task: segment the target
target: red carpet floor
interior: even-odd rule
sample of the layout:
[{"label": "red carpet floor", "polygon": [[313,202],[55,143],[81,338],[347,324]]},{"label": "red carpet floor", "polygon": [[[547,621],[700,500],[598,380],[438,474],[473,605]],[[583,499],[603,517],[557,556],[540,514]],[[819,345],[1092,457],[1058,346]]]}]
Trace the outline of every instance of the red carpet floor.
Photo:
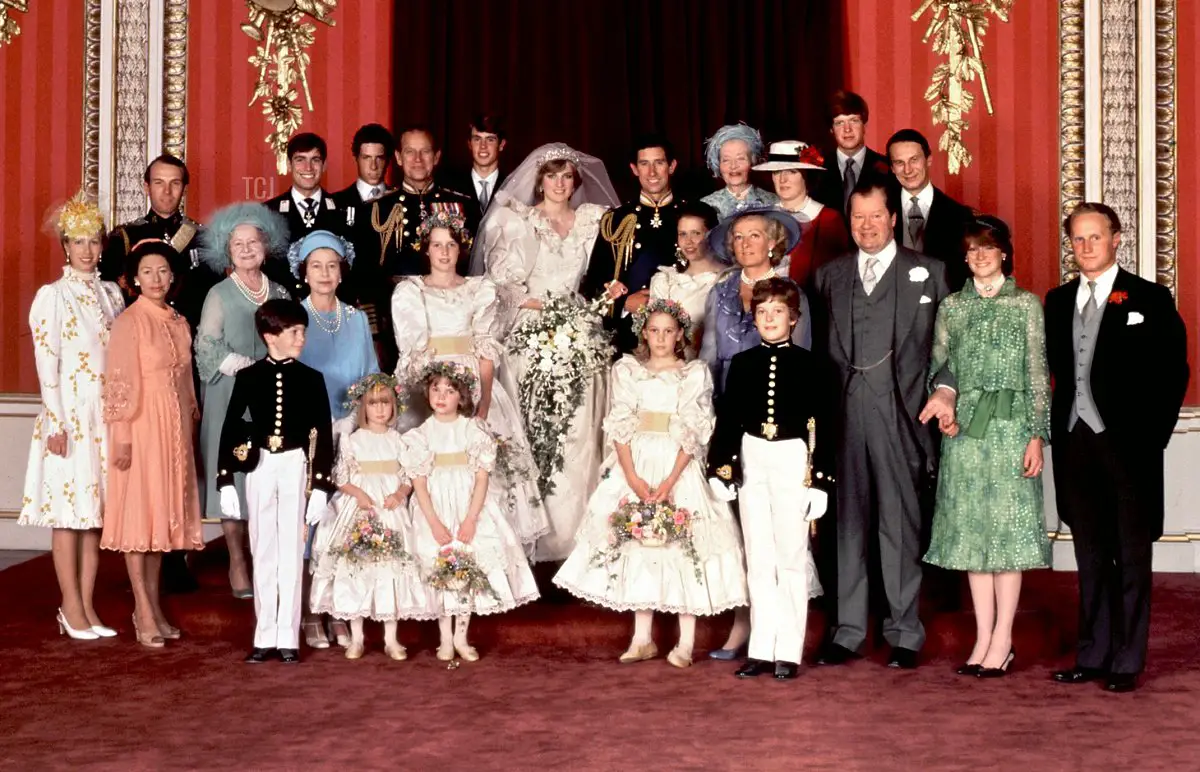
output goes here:
[{"label": "red carpet floor", "polygon": [[[411,660],[394,664],[379,649],[378,630],[368,627],[374,646],[361,661],[346,661],[338,649],[304,653],[300,666],[241,664],[253,627],[252,603],[228,596],[221,552],[212,549],[199,560],[200,592],[167,599],[168,612],[186,637],[157,652],[135,645],[129,620],[132,604],[121,561],[106,555],[101,571],[98,610],[122,635],[111,641],[75,642],[56,636],[54,575],[48,555],[0,573],[0,769],[162,770],[167,769],[619,770],[976,769],[1093,769],[1188,770],[1200,767],[1200,663],[1196,663],[1200,576],[1156,575],[1150,663],[1142,689],[1131,695],[1108,695],[1095,684],[1071,688],[1048,681],[1051,668],[1069,663],[1074,626],[1074,575],[1039,572],[1030,575],[1017,625],[1017,662],[1012,676],[988,682],[958,677],[951,671],[970,649],[974,627],[969,612],[926,614],[929,637],[923,666],[913,673],[885,669],[881,651],[841,669],[807,669],[796,682],[737,681],[730,665],[700,658],[691,670],[675,670],[662,659],[623,667],[614,661],[627,641],[629,618],[569,602],[544,602],[472,625],[483,659],[451,670],[433,658],[434,625],[401,627]],[[699,646],[719,644],[726,621],[700,621]],[[663,653],[670,648],[674,631],[664,622],[657,637]],[[814,613],[808,644],[815,647],[821,618]]]}]

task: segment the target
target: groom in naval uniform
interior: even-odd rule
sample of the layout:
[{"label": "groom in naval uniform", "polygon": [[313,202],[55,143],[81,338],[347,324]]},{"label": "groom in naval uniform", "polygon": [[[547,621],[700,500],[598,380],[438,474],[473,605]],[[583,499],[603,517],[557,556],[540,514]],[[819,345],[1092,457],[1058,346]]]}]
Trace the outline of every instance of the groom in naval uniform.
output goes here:
[{"label": "groom in naval uniform", "polygon": [[656,134],[648,134],[638,138],[633,147],[630,169],[641,185],[637,201],[627,202],[605,214],[600,223],[600,236],[596,240],[580,292],[586,297],[594,298],[611,289],[615,298],[605,325],[615,331],[618,353],[631,353],[638,344],[632,330],[632,314],[648,301],[650,281],[660,267],[675,262],[679,201],[671,191],[671,176],[677,167],[672,146],[666,138]]},{"label": "groom in naval uniform", "polygon": [[936,427],[921,422],[925,412],[936,416],[943,427],[953,422],[954,381],[947,371],[937,374],[935,395],[925,403],[936,309],[948,292],[943,264],[895,244],[896,201],[886,181],[876,176],[863,179],[850,197],[851,231],[858,250],[822,266],[815,275],[815,346],[822,348],[834,372],[839,419],[837,430],[837,624],[817,660],[819,664],[841,664],[857,656],[866,636],[869,609],[868,586],[870,545],[877,540],[880,574],[888,608],[881,630],[891,649],[888,666],[913,669],[926,636],[917,612],[922,573],[920,546],[923,493],[933,484],[937,463]]}]

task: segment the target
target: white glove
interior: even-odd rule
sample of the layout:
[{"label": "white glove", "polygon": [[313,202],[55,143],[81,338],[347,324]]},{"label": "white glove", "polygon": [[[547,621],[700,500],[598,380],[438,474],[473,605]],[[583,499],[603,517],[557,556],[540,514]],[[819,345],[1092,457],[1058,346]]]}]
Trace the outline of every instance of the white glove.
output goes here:
[{"label": "white glove", "polygon": [[810,522],[814,521],[822,516],[826,512],[828,503],[828,494],[824,491],[818,488],[808,488],[806,491],[807,500],[805,505],[804,516],[805,521]]},{"label": "white glove", "polygon": [[736,500],[737,496],[736,485],[727,485],[722,481],[715,477],[709,477],[708,482],[711,490],[715,498],[719,501],[727,503]]},{"label": "white glove", "polygon": [[314,490],[310,496],[306,512],[305,521],[308,525],[313,526],[318,525],[331,510],[328,501],[328,496],[326,492],[322,490]]},{"label": "white glove", "polygon": [[241,511],[239,498],[235,487],[231,486],[227,486],[220,489],[220,509],[222,514],[230,518],[240,519],[242,514]]},{"label": "white glove", "polygon": [[220,364],[218,368],[221,373],[227,376],[232,377],[236,375],[239,371],[253,364],[255,360],[247,356],[236,353],[229,353]]}]

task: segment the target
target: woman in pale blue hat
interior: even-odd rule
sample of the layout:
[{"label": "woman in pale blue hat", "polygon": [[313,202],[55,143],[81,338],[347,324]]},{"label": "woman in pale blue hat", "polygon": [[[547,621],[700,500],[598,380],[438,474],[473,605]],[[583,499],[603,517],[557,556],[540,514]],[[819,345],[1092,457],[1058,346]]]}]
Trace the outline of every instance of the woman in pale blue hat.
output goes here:
[{"label": "woman in pale blue hat", "polygon": [[725,186],[700,200],[713,207],[722,220],[737,212],[752,208],[777,205],[779,200],[776,195],[752,184],[750,177],[751,168],[761,160],[764,150],[762,137],[757,130],[743,123],[722,126],[705,144],[705,161],[713,176],[722,180]]}]

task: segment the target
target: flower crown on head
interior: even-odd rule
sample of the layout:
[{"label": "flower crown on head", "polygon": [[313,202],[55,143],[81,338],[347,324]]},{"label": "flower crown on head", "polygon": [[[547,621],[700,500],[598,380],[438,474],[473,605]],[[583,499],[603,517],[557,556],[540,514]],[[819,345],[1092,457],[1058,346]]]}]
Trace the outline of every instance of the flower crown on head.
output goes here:
[{"label": "flower crown on head", "polygon": [[55,227],[62,237],[69,239],[85,238],[104,231],[104,220],[99,208],[85,196],[84,192],[80,191],[63,205],[59,211]]},{"label": "flower crown on head", "polygon": [[391,391],[396,395],[397,414],[404,412],[407,408],[403,386],[393,375],[385,373],[372,373],[362,378],[350,387],[347,391],[343,407],[349,410],[359,406],[364,396],[379,386]]},{"label": "flower crown on head", "polygon": [[472,242],[472,237],[466,227],[465,220],[462,215],[451,211],[434,211],[423,219],[417,230],[418,244],[423,244],[435,228],[444,228],[455,234],[462,243],[464,249],[470,249]]},{"label": "flower crown on head", "polygon": [[650,316],[655,313],[666,313],[675,319],[684,333],[685,339],[690,340],[693,332],[691,318],[681,304],[673,300],[662,298],[653,298],[634,314],[632,321],[632,330],[635,336],[640,338],[643,329]]},{"label": "flower crown on head", "polygon": [[417,376],[416,381],[424,390],[434,378],[445,377],[456,385],[466,390],[469,394],[473,394],[477,384],[477,376],[469,369],[456,363],[448,361],[435,361],[425,366]]},{"label": "flower crown on head", "polygon": [[577,167],[580,165],[580,159],[578,155],[568,147],[556,147],[548,150],[535,159],[535,168],[539,169],[547,163],[556,160],[565,160],[571,163]]}]

